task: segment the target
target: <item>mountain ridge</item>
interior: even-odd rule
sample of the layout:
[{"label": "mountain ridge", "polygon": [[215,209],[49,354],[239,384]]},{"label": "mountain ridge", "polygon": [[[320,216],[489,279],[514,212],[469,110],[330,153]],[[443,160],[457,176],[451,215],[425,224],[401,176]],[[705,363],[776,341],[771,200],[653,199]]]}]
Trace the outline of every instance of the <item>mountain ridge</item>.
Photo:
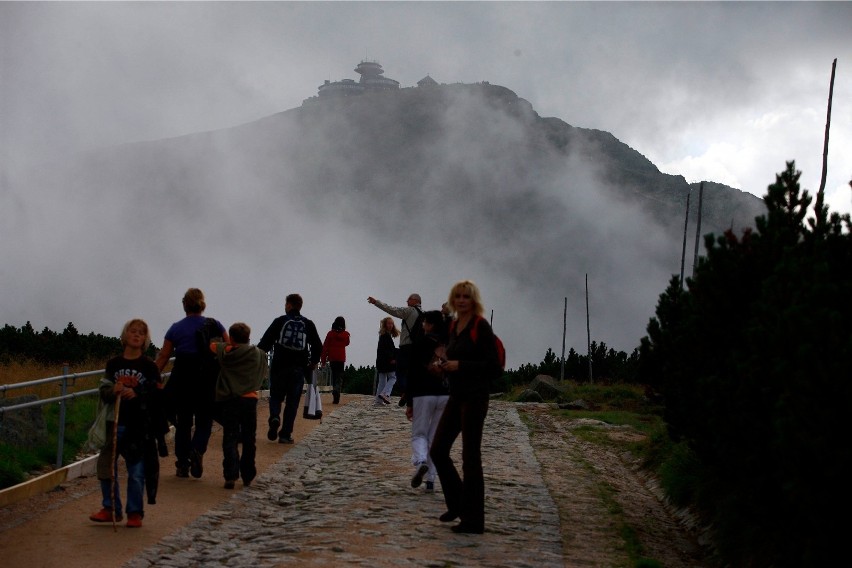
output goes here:
[{"label": "mountain ridge", "polygon": [[[427,307],[439,307],[453,281],[469,277],[480,283],[488,305],[499,314],[495,323],[507,347],[508,365],[541,360],[546,349],[561,346],[562,322],[552,321],[565,302],[570,322],[567,345],[585,346],[585,276],[590,275],[593,338],[628,352],[638,345],[658,297],[680,267],[686,197],[691,188],[682,176],[661,173],[649,160],[608,132],[572,126],[554,117],[544,118],[510,89],[485,83],[410,88],[318,101],[229,128],[109,148],[72,161],[68,167],[39,170],[17,186],[43,194],[45,206],[20,216],[63,229],[60,242],[34,231],[20,231],[29,250],[61,251],[68,264],[66,278],[34,289],[22,284],[24,303],[44,303],[78,327],[110,330],[109,324],[87,325],[74,310],[99,318],[102,312],[122,309],[126,293],[91,289],[102,285],[93,275],[111,273],[111,260],[135,251],[122,276],[143,287],[154,330],[169,324],[173,315],[162,294],[180,297],[188,286],[200,286],[210,298],[229,298],[220,317],[263,329],[278,300],[291,290],[301,290],[313,316],[324,322],[344,313],[352,323],[354,361],[369,362],[376,314],[361,303],[369,295],[388,300],[419,290]],[[762,202],[706,182],[701,233],[749,227]],[[69,198],[91,206],[84,218],[68,220],[66,211]],[[689,242],[693,240],[698,197],[691,196]]]}]

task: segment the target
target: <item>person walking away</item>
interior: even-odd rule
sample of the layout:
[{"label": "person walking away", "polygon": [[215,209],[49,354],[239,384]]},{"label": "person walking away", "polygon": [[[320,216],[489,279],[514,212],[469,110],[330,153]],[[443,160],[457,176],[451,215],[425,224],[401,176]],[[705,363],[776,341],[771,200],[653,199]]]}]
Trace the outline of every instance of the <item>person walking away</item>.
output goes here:
[{"label": "person walking away", "polygon": [[[146,458],[152,454],[157,460],[157,441],[168,429],[165,412],[159,394],[161,375],[155,363],[145,353],[150,344],[150,335],[147,323],[141,319],[130,319],[123,327],[120,338],[123,349],[121,355],[110,359],[106,364],[104,376],[99,383],[100,404],[110,405],[113,409],[107,420],[107,433],[115,432],[117,440],[110,434],[98,457],[96,468],[102,495],[102,508],[90,516],[90,520],[97,522],[117,522],[123,519],[121,498],[118,480],[118,455],[124,458],[127,470],[126,507],[127,519],[126,527],[141,528],[144,515],[143,495],[145,491],[146,467]],[[115,424],[115,404],[119,402],[118,420]],[[153,503],[154,496],[149,493],[149,503]]]},{"label": "person walking away", "polygon": [[203,460],[212,430],[214,394],[219,371],[206,363],[210,360],[209,343],[204,337],[221,337],[224,342],[230,341],[227,332],[219,321],[204,316],[206,303],[203,292],[197,288],[188,288],[182,300],[185,317],[171,325],[165,335],[163,346],[156,359],[156,365],[162,373],[174,352],[175,360],[171,373],[165,387],[165,396],[175,428],[176,477],[187,478],[190,474],[199,479],[203,473]]},{"label": "person walking away", "polygon": [[391,405],[390,395],[396,381],[397,349],[393,340],[401,335],[392,317],[386,317],[380,320],[379,337],[377,348],[376,360],[377,386],[375,396],[375,405],[380,406]]},{"label": "person walking away", "polygon": [[425,477],[426,483],[426,492],[433,493],[436,470],[429,453],[437,426],[450,397],[442,364],[445,360],[446,344],[446,330],[444,326],[444,317],[439,310],[424,312],[423,322],[424,334],[416,336],[413,346],[411,363],[408,381],[406,415],[412,423],[411,437],[412,451],[412,463],[416,469],[410,483],[413,488],[419,487]]},{"label": "person walking away", "polygon": [[226,489],[234,489],[236,479],[242,478],[244,488],[248,487],[256,476],[256,432],[258,392],[268,372],[267,354],[249,343],[251,330],[247,324],[238,321],[229,327],[230,343],[214,342],[209,346],[221,365],[216,387],[215,396],[218,417],[223,427],[222,447],[223,453],[223,473]]},{"label": "person walking away", "polygon": [[[461,522],[451,528],[455,533],[484,533],[484,478],[481,454],[481,446],[486,415],[488,410],[491,380],[500,374],[499,356],[491,327],[482,316],[484,309],[478,287],[471,280],[462,280],[453,285],[448,300],[449,308],[455,315],[448,332],[447,359],[442,365],[448,379],[449,398],[436,430],[430,453],[442,485],[447,511],[439,517],[442,522],[449,522],[458,518]],[[462,437],[462,479],[450,455],[452,447],[460,433]],[[475,340],[471,332],[476,327]]]},{"label": "person walking away", "polygon": [[276,318],[270,325],[256,346],[266,353],[273,352],[272,362],[270,371],[269,426],[267,437],[271,442],[277,438],[279,443],[293,444],[292,434],[302,392],[308,374],[317,367],[321,356],[322,344],[315,325],[311,320],[301,315],[303,300],[299,294],[293,292],[285,298],[285,314]]},{"label": "person walking away", "polygon": [[399,343],[399,349],[396,368],[396,375],[401,397],[399,403],[399,407],[406,406],[405,397],[406,384],[411,348],[411,333],[416,324],[417,319],[422,312],[421,305],[421,297],[417,292],[409,295],[406,307],[393,307],[373,297],[369,296],[367,301],[390,315],[401,319]]},{"label": "person walking away", "polygon": [[350,335],[346,328],[345,320],[343,316],[339,316],[335,318],[330,331],[327,334],[323,343],[320,361],[320,367],[324,366],[328,362],[330,365],[332,377],[332,384],[333,404],[339,404],[343,384],[345,363],[346,359],[346,348],[350,343]]}]

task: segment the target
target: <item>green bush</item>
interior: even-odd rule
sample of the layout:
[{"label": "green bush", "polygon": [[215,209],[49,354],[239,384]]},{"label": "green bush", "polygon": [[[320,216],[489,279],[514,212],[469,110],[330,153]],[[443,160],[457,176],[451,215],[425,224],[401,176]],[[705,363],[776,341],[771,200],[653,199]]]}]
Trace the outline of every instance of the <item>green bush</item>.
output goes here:
[{"label": "green bush", "polygon": [[366,367],[362,366],[357,368],[350,364],[344,369],[345,377],[342,389],[343,393],[370,395],[374,394],[374,383],[376,375],[375,366]]},{"label": "green bush", "polygon": [[813,218],[804,223],[811,197],[800,189],[793,161],[766,193],[767,215],[756,219],[757,232],[745,231],[739,239],[730,230],[720,237],[705,236],[706,252],[684,290],[674,277],[660,300],[641,347],[640,379],[665,396],[665,417],[676,445],[672,458],[695,471],[694,484],[684,483],[678,498],[694,499],[705,521],[713,527],[716,547],[732,566],[801,566],[828,565],[846,553],[840,524],[827,522],[837,508],[837,489],[846,486],[846,468],[852,453],[845,432],[846,407],[852,395],[852,383],[847,379],[852,363],[852,224],[848,215],[831,214],[818,203]]}]

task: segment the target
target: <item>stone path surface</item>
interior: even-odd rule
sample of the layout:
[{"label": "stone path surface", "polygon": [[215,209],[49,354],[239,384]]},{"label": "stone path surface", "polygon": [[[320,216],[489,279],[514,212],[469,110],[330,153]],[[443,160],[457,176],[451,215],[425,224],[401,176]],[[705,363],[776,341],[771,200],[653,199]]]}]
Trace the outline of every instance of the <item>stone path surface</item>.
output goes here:
[{"label": "stone path surface", "polygon": [[[207,566],[268,567],[298,564],[309,566],[354,565],[360,566],[487,567],[564,567],[559,514],[530,443],[529,433],[513,404],[493,401],[486,421],[483,454],[486,489],[486,532],[482,535],[454,534],[449,527],[455,523],[440,523],[437,517],[446,510],[438,480],[434,494],[410,487],[408,481],[414,469],[410,462],[410,425],[400,407],[374,407],[371,397],[360,397],[339,408],[246,488],[124,564],[126,568]],[[454,449],[457,466],[461,464],[459,438]]]}]

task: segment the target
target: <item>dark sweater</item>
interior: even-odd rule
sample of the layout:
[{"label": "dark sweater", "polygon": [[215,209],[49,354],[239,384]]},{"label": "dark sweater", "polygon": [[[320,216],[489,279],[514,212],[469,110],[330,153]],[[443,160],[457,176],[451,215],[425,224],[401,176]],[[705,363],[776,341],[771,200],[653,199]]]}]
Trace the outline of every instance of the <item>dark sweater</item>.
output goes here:
[{"label": "dark sweater", "polygon": [[259,390],[261,384],[267,373],[267,355],[261,350],[254,346],[246,344],[231,345],[224,343],[215,343],[215,352],[220,365],[220,371],[216,385],[215,401],[223,401],[242,396]]},{"label": "dark sweater", "polygon": [[[476,317],[470,321],[466,328],[459,333],[453,324],[450,330],[447,351],[447,360],[459,360],[459,367],[457,371],[448,373],[450,395],[457,398],[470,399],[489,396],[492,379],[500,374],[500,365],[493,330],[487,321],[481,317]],[[471,336],[471,328],[477,326],[476,341]]]}]

